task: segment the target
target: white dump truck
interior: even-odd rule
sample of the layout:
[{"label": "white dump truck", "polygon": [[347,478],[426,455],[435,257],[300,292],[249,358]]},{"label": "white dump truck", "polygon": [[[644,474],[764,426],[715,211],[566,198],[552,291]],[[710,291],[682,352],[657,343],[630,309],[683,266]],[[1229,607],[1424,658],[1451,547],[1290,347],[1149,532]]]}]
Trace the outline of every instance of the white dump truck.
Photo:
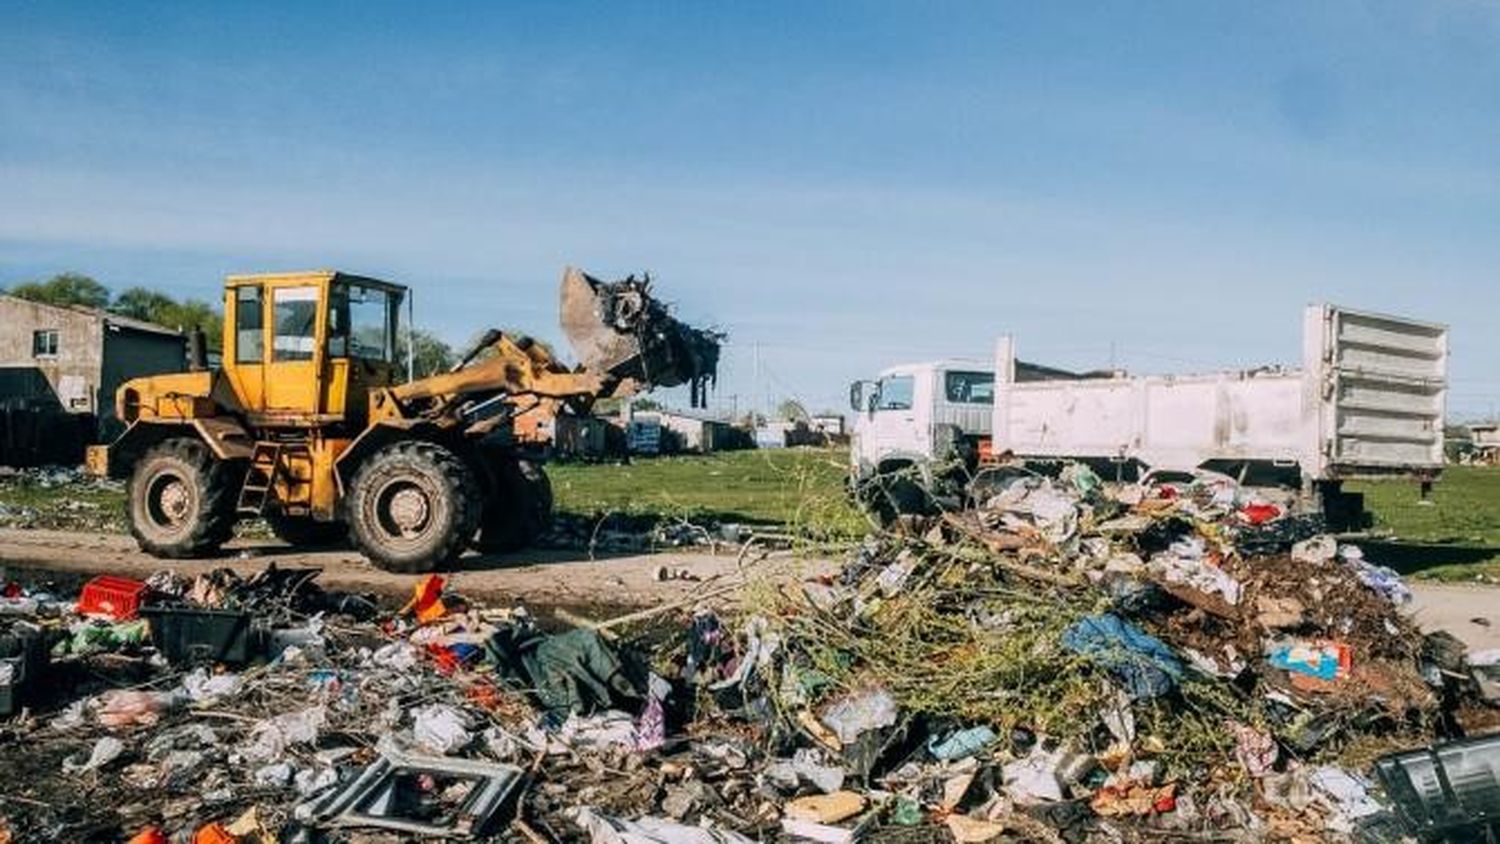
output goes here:
[{"label": "white dump truck", "polygon": [[987,463],[1013,460],[1036,464],[1083,460],[1108,479],[1133,480],[1153,471],[1216,470],[1250,484],[1296,488],[1310,506],[1319,503],[1337,524],[1363,511],[1362,501],[1339,488],[1349,479],[1398,476],[1430,484],[1442,470],[1448,343],[1446,326],[1326,305],[1310,305],[1304,315],[1301,368],[1268,367],[1206,374],[1131,376],[1119,371],[1079,373],[1019,361],[1010,335],[997,340],[994,360],[954,359],[890,367],[873,380],[852,383],[849,396],[855,413],[850,472],[856,490],[899,510],[919,506],[956,466],[970,473]]}]

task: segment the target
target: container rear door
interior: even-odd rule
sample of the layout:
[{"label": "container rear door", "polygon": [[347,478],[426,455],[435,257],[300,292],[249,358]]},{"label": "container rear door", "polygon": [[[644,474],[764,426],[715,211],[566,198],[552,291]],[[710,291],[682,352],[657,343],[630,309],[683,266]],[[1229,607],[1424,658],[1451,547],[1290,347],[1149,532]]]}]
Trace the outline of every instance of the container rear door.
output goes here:
[{"label": "container rear door", "polygon": [[1439,471],[1444,463],[1443,438],[1447,386],[1448,338],[1446,326],[1322,305],[1309,307],[1307,330],[1309,353],[1320,336],[1319,365],[1308,370],[1323,373],[1320,420],[1324,477]]}]

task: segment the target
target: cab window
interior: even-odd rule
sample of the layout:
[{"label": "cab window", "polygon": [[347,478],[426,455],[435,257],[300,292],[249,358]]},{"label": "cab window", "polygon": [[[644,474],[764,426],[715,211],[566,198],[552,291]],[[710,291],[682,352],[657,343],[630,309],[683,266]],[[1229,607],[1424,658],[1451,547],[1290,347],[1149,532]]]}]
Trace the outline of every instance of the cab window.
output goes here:
[{"label": "cab window", "polygon": [[258,285],[235,287],[235,362],[245,364],[257,364],[263,362],[263,289]]},{"label": "cab window", "polygon": [[387,290],[355,284],[337,284],[332,290],[329,315],[329,350],[332,357],[354,357],[387,362],[393,361],[395,356],[395,319],[399,298]]},{"label": "cab window", "polygon": [[912,408],[914,396],[914,377],[909,375],[889,376],[880,380],[877,402],[875,407],[876,411],[895,410],[908,410]]},{"label": "cab window", "polygon": [[991,404],[994,398],[994,374],[989,372],[952,371],[945,373],[945,395],[948,402],[964,404]]},{"label": "cab window", "polygon": [[273,359],[278,362],[291,361],[308,361],[313,360],[316,342],[316,323],[319,297],[317,286],[273,287],[274,332],[273,339]]}]

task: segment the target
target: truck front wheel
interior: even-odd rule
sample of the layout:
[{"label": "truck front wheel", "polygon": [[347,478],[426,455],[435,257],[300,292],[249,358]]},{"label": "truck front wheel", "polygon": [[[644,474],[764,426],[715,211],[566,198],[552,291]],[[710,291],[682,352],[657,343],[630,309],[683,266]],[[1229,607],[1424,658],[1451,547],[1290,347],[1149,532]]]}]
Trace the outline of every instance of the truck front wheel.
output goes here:
[{"label": "truck front wheel", "polygon": [[449,449],[432,442],[408,441],[391,444],[374,453],[357,470],[351,482],[346,510],[355,544],[377,566],[388,571],[405,572],[427,571],[458,558],[477,529],[481,508],[479,488],[469,467]]},{"label": "truck front wheel", "polygon": [[192,558],[213,554],[231,537],[235,520],[236,473],[233,466],[217,459],[200,440],[190,437],[179,437],[166,440],[149,449],[136,465],[129,484],[127,512],[131,532],[142,549],[153,556],[169,558]]},{"label": "truck front wheel", "polygon": [[928,512],[928,496],[919,482],[912,467],[904,467],[899,469],[882,471],[863,480],[856,487],[856,497],[882,528],[888,526],[901,515],[920,515]]}]

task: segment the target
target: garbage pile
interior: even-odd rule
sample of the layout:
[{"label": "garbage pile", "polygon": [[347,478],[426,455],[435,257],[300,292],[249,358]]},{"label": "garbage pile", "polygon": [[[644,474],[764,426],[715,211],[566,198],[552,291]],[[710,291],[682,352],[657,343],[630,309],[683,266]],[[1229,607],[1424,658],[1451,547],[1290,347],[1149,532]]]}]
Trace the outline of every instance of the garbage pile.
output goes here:
[{"label": "garbage pile", "polygon": [[17,691],[0,729],[0,840],[300,842],[448,839],[622,842],[866,841],[1394,840],[1499,815],[1500,739],[1425,748],[1500,725],[1500,661],[1441,634],[1422,636],[1399,610],[1407,595],[1399,578],[1322,533],[1320,524],[1215,476],[1111,490],[1081,466],[1055,477],[1016,473],[994,478],[976,510],[902,522],[894,532],[868,539],[836,574],[746,586],[733,607],[670,605],[600,622],[574,616],[563,626],[519,608],[484,608],[426,576],[400,608],[318,588],[315,570],[267,570],[247,579],[222,570],[193,577],[95,578],[75,600],[11,586],[0,600],[0,673]]},{"label": "garbage pile", "polygon": [[[907,518],[898,534],[873,540],[839,573],[765,602],[759,680],[783,720],[796,725],[798,750],[838,767],[863,801],[853,814],[867,831],[943,822],[957,841],[991,840],[1005,834],[1051,840],[1115,840],[1176,835],[1315,840],[1403,831],[1366,776],[1377,757],[1499,726],[1486,654],[1470,654],[1449,634],[1422,635],[1399,609],[1411,596],[1397,575],[1323,533],[1323,522],[1215,473],[1111,489],[1083,465],[1070,465],[1054,478],[1008,469],[984,478],[976,509],[929,518]],[[1490,813],[1500,809],[1500,754],[1480,767]],[[840,838],[835,830],[785,827],[822,841]]]}]

